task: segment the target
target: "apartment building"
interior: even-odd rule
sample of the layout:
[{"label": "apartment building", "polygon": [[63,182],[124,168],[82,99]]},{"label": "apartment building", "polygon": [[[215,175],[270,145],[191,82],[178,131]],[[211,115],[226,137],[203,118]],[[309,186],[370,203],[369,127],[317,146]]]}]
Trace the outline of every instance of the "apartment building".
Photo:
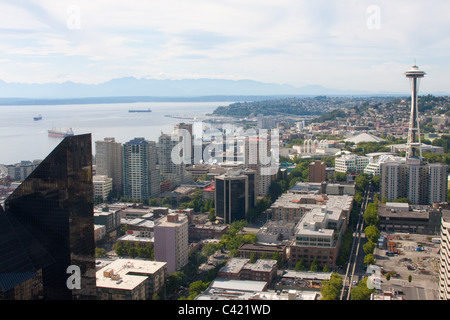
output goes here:
[{"label": "apartment building", "polygon": [[160,189],[160,185],[159,172],[156,167],[157,159],[156,143],[152,141],[148,141],[143,138],[136,138],[131,140],[123,145],[123,170],[124,192],[124,196],[128,198],[140,200],[146,200],[159,195]]},{"label": "apartment building", "polygon": [[439,300],[450,300],[450,211],[448,211],[442,215],[441,236],[440,255],[439,276]]},{"label": "apartment building", "polygon": [[399,198],[408,198],[411,204],[430,204],[443,202],[447,202],[447,188],[448,182],[447,178],[448,166],[440,164],[426,164],[414,163],[410,164],[394,162],[381,163],[380,170],[380,197],[388,201],[392,201]]},{"label": "apartment building", "polygon": [[188,263],[188,252],[189,248],[188,239],[188,218],[186,215],[177,213],[170,213],[166,216],[164,216],[154,222],[154,248],[155,260],[167,262],[167,272],[170,274],[179,270]]}]

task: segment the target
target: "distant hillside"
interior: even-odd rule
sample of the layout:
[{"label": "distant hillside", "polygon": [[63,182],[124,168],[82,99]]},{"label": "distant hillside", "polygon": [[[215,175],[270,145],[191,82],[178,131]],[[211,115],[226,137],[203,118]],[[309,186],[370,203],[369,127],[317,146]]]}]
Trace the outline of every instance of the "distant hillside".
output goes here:
[{"label": "distant hillside", "polygon": [[0,98],[53,99],[79,99],[103,97],[182,97],[186,98],[211,96],[292,96],[307,95],[311,96],[324,95],[348,95],[369,94],[365,92],[336,90],[316,85],[309,85],[299,88],[285,84],[266,83],[248,80],[200,79],[171,80],[139,79],[132,77],[124,77],[97,84],[88,84],[71,82],[38,84],[18,83],[10,83],[0,80]]},{"label": "distant hillside", "polygon": [[[368,101],[389,98],[353,97],[337,97],[318,96],[314,97],[299,97],[278,99],[274,99],[259,101],[233,103],[228,106],[219,107],[213,112],[215,115],[243,117],[260,114],[267,116],[294,115],[298,116],[305,115],[320,115],[331,110],[353,108],[357,108]],[[338,115],[338,113],[331,113],[332,117]]]}]

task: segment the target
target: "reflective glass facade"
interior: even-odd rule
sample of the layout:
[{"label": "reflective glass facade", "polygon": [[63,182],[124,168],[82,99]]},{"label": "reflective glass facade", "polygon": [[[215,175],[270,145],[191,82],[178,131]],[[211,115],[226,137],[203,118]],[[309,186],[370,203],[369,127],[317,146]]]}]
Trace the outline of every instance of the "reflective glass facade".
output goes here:
[{"label": "reflective glass facade", "polygon": [[[53,258],[54,262],[42,269],[42,278],[44,293],[44,299],[55,299],[59,300],[74,299],[95,299],[96,290],[95,283],[95,255],[93,199],[91,134],[66,137],[28,177],[5,202],[5,211],[14,216]],[[73,275],[66,270],[71,266],[79,266],[81,278],[77,278],[78,273],[73,274],[75,281],[68,285],[67,281]]]}]

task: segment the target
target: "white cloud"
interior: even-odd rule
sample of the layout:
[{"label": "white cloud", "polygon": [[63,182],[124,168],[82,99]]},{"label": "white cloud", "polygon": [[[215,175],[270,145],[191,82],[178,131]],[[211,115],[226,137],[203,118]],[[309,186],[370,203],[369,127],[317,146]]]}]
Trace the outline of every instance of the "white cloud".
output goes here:
[{"label": "white cloud", "polygon": [[[51,81],[62,77],[87,82],[107,80],[114,77],[135,75],[136,77],[165,75],[174,78],[187,77],[244,78],[268,82],[287,83],[298,86],[311,83],[346,89],[403,91],[402,72],[417,58],[419,65],[428,67],[434,73],[427,80],[431,89],[444,90],[449,84],[441,70],[450,67],[446,57],[450,48],[449,21],[446,14],[450,6],[445,0],[419,1],[396,1],[318,0],[314,1],[280,0],[276,1],[198,0],[141,1],[137,0],[60,1],[42,0],[38,2],[20,0],[0,5],[0,34],[3,40],[0,46],[0,59],[12,61],[7,70],[0,73],[3,80],[22,77],[23,81],[38,78],[42,81]],[[367,10],[372,5],[379,9],[379,28],[371,29],[368,25],[372,13]],[[22,72],[24,64],[30,59],[47,66],[47,73],[33,67],[26,73]],[[79,23],[79,29],[67,27],[74,17]],[[69,9],[76,6],[79,11]]]}]

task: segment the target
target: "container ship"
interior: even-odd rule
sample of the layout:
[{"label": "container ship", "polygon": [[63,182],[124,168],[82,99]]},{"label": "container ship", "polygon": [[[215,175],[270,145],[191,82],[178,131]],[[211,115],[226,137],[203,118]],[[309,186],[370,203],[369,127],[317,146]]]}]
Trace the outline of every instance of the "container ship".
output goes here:
[{"label": "container ship", "polygon": [[48,136],[50,137],[54,137],[63,138],[69,136],[73,136],[74,134],[71,128],[65,131],[58,130],[54,128],[50,130],[48,130]]},{"label": "container ship", "polygon": [[149,108],[147,109],[141,109],[143,110],[135,109],[130,109],[129,112],[151,112],[153,111]]}]

